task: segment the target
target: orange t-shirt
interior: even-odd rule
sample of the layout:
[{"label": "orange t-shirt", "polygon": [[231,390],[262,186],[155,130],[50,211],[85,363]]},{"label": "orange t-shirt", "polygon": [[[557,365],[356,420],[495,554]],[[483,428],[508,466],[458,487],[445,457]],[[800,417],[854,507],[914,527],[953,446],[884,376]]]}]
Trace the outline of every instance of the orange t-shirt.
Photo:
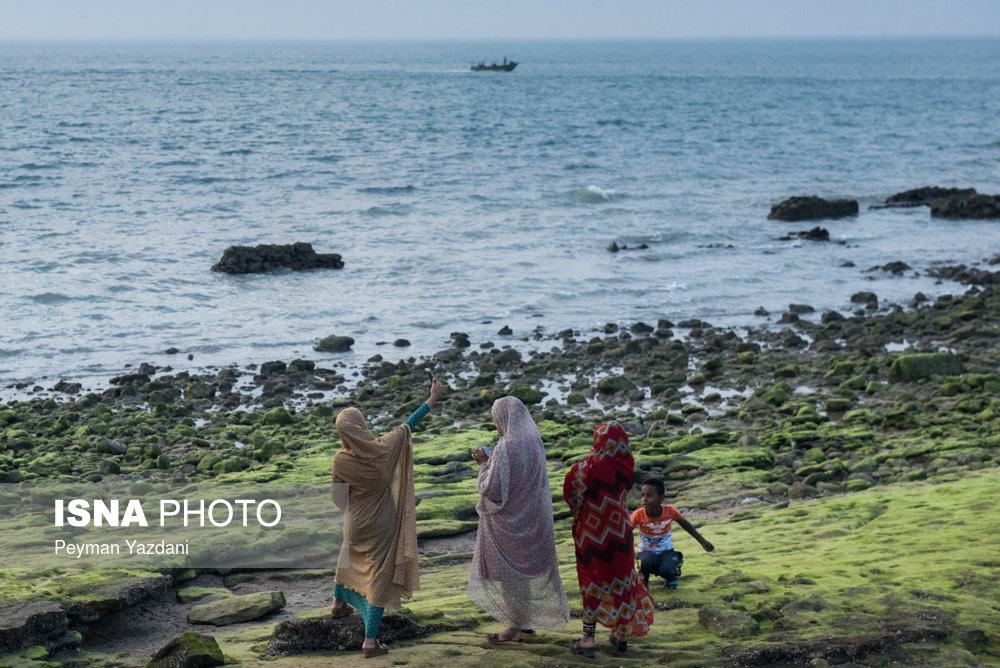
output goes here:
[{"label": "orange t-shirt", "polygon": [[682,519],[682,515],[673,505],[661,505],[661,513],[659,517],[653,519],[649,518],[645,507],[641,507],[632,513],[631,522],[639,530],[640,536],[639,551],[662,552],[673,548],[671,533],[673,520]]}]

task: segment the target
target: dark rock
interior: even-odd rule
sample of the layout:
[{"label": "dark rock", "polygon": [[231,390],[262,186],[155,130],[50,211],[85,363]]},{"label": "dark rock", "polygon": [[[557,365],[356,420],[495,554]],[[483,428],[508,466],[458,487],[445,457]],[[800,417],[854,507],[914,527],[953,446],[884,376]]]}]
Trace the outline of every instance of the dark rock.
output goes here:
[{"label": "dark rock", "polygon": [[304,270],[322,268],[339,269],[344,266],[340,254],[317,254],[310,243],[298,242],[290,245],[265,244],[254,247],[244,246],[232,246],[226,249],[220,261],[212,267],[212,271],[234,274],[262,273],[279,268],[289,268],[293,270]]},{"label": "dark rock", "polygon": [[884,271],[889,272],[895,275],[902,274],[903,272],[911,269],[911,267],[904,262],[900,261],[894,261],[881,266],[881,270]]},{"label": "dark rock", "polygon": [[78,394],[81,390],[83,386],[79,383],[69,383],[64,380],[59,380],[51,389],[54,391],[69,394]]},{"label": "dark rock", "polygon": [[1000,218],[1000,195],[972,194],[956,195],[934,199],[930,202],[931,217],[951,219],[991,219]]},{"label": "dark rock", "polygon": [[972,267],[971,268],[964,265],[953,266],[935,267],[927,270],[927,274],[935,278],[943,280],[952,280],[967,285],[979,285],[1000,284],[1000,271],[990,271]]},{"label": "dark rock", "polygon": [[155,366],[145,362],[141,363],[136,373],[144,374],[148,376],[152,376],[156,373],[157,369]]},{"label": "dark rock", "polygon": [[314,350],[321,352],[344,352],[350,349],[356,340],[348,336],[341,336],[331,335],[323,339],[314,345]]},{"label": "dark rock", "polygon": [[407,347],[411,345],[410,341],[404,338],[398,338],[393,342],[393,346],[398,347]]},{"label": "dark rock", "polygon": [[180,351],[175,347],[171,347],[165,350],[165,354],[172,355],[176,354]]},{"label": "dark rock", "polygon": [[787,241],[797,238],[811,241],[824,242],[831,240],[828,230],[817,226],[809,230],[793,232],[778,238],[778,240]]},{"label": "dark rock", "polygon": [[280,609],[286,605],[284,594],[280,591],[263,591],[249,594],[227,596],[208,603],[192,607],[188,614],[187,619],[189,623],[196,624],[200,623],[221,626],[253,620]]},{"label": "dark rock", "polygon": [[767,218],[771,220],[779,220],[791,222],[829,218],[838,218],[848,216],[857,216],[859,208],[857,201],[845,199],[828,200],[814,196],[806,196],[804,197],[792,197],[772,206],[771,211]]},{"label": "dark rock", "polygon": [[137,385],[135,384],[143,385],[150,382],[150,378],[144,374],[128,374],[112,378],[108,381],[112,384],[121,386],[130,385]]},{"label": "dark rock", "polygon": [[513,334],[512,329],[508,325],[504,325],[496,334],[504,336],[509,336]]},{"label": "dark rock", "polygon": [[517,350],[511,349],[507,349],[494,354],[491,359],[497,366],[502,366],[515,365],[521,363],[521,355]]},{"label": "dark rock", "polygon": [[783,313],[779,321],[779,322],[783,324],[787,324],[796,322],[800,319],[798,315],[794,313]]},{"label": "dark rock", "polygon": [[792,313],[801,314],[814,312],[815,308],[810,305],[804,304],[797,304],[793,303],[789,305],[789,311]]},{"label": "dark rock", "polygon": [[12,653],[34,645],[43,645],[65,634],[68,628],[68,619],[63,607],[53,601],[40,601],[32,603],[22,603],[0,609],[0,654]]},{"label": "dark rock", "polygon": [[878,304],[878,299],[875,293],[867,291],[861,291],[853,294],[850,299],[851,303],[857,303],[870,305],[874,308],[876,308]]},{"label": "dark rock", "polygon": [[168,575],[145,577],[133,577],[95,587],[88,591],[84,598],[66,604],[65,609],[71,620],[77,623],[87,623],[95,621],[105,614],[124,609],[168,589],[172,583],[172,577]]},{"label": "dark rock", "polygon": [[630,329],[632,333],[640,335],[648,334],[653,332],[654,328],[647,324],[642,322],[636,322]]},{"label": "dark rock", "polygon": [[614,253],[619,252],[620,249],[618,245],[615,241],[612,241],[607,248],[608,251]]},{"label": "dark rock", "polygon": [[836,311],[828,311],[823,313],[821,317],[821,322],[825,325],[834,322],[842,322],[846,319],[843,315]]},{"label": "dark rock", "polygon": [[842,268],[847,268],[854,267],[856,266],[854,262],[847,260],[849,261],[843,261],[839,266]]},{"label": "dark rock", "polygon": [[283,361],[273,361],[260,364],[259,375],[266,377],[279,374],[283,374],[286,370],[287,366]]},{"label": "dark rock", "polygon": [[195,631],[188,631],[170,641],[153,655],[144,668],[206,668],[223,665],[225,661],[221,649],[213,636],[201,634]]},{"label": "dark rock", "polygon": [[[364,639],[364,625],[360,615],[353,614],[347,617],[335,619],[329,616],[300,618],[283,621],[276,626],[267,647],[268,653],[280,655],[299,654],[309,652],[329,650],[339,651],[360,649]],[[400,614],[388,613],[382,619],[377,638],[382,642],[389,643],[417,637],[425,633],[415,622]]]},{"label": "dark rock", "polygon": [[760,316],[765,317],[769,315],[769,313],[762,305],[755,310],[753,314],[756,316]]},{"label": "dark rock", "polygon": [[934,199],[956,196],[968,196],[976,193],[975,189],[944,188],[935,186],[930,186],[904,191],[893,195],[886,199],[885,204],[881,207],[873,207],[871,208],[902,207],[929,206]]},{"label": "dark rock", "polygon": [[[296,359],[288,364],[287,369],[288,373],[309,372],[313,372],[316,367],[315,362],[311,360]],[[263,369],[262,374],[263,376]]]}]

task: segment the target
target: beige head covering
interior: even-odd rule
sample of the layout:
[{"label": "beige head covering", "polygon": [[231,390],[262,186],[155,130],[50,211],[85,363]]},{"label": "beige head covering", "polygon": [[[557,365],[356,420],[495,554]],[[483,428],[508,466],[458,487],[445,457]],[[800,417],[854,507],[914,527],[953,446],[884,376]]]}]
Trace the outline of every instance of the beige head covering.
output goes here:
[{"label": "beige head covering", "polygon": [[355,408],[347,408],[338,414],[336,424],[343,448],[334,455],[331,481],[349,484],[349,507],[347,516],[349,547],[342,551],[335,579],[338,583],[361,594],[373,605],[381,607],[400,607],[400,596],[408,597],[419,587],[412,446],[409,426],[404,424],[378,439],[371,434],[360,411]]}]

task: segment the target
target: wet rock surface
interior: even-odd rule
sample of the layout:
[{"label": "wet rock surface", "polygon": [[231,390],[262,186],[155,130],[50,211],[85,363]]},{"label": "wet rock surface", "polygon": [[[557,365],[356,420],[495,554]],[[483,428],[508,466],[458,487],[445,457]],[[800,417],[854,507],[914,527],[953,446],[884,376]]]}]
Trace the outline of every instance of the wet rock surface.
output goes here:
[{"label": "wet rock surface", "polygon": [[286,245],[265,244],[254,247],[246,246],[232,246],[226,249],[218,263],[212,266],[211,271],[235,274],[263,273],[282,268],[286,268],[297,271],[315,269],[341,269],[344,265],[340,254],[317,254],[310,243],[298,242]]},{"label": "wet rock surface", "polygon": [[860,212],[857,200],[841,199],[834,199],[830,200],[814,196],[795,196],[773,205],[767,219],[791,222],[855,216]]}]

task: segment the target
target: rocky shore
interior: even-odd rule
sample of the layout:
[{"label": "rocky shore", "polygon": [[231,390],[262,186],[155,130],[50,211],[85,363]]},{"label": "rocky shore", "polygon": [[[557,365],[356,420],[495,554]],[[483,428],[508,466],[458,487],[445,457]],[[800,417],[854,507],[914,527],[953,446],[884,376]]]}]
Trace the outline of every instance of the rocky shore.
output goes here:
[{"label": "rocky shore", "polygon": [[[564,647],[579,629],[545,635],[523,648],[490,649],[480,638],[495,627],[462,595],[476,522],[474,478],[468,447],[495,438],[488,413],[493,400],[508,393],[520,397],[537,417],[546,447],[556,508],[558,549],[568,592],[576,591],[572,547],[560,491],[565,468],[587,454],[592,427],[601,419],[620,419],[632,436],[639,481],[654,476],[666,478],[669,502],[682,509],[719,548],[708,556],[678,536],[678,548],[686,552],[685,575],[676,593],[652,584],[659,612],[653,634],[630,644],[629,654],[599,653],[601,665],[873,665],[892,660],[918,665],[975,665],[1000,661],[995,603],[999,595],[996,522],[1000,433],[1000,291],[988,266],[973,273],[941,267],[942,274],[976,283],[956,295],[930,300],[918,294],[907,305],[881,304],[872,292],[855,294],[856,311],[816,313],[805,303],[738,330],[719,328],[701,320],[609,323],[598,331],[535,332],[530,337],[540,351],[531,355],[504,345],[510,329],[499,330],[495,341],[471,341],[462,331],[451,334],[451,345],[428,357],[388,360],[376,354],[357,372],[300,358],[192,374],[144,365],[115,377],[99,394],[65,383],[40,398],[0,402],[0,480],[16,483],[128,480],[138,483],[324,481],[338,443],[332,419],[339,408],[356,404],[379,429],[396,425],[424,400],[431,376],[443,378],[447,392],[414,436],[423,588],[392,625],[393,658],[415,665],[438,665],[442,656],[462,664],[565,665],[577,660]],[[0,650],[25,665],[142,666],[160,649],[167,658],[194,651],[242,665],[276,665],[351,664],[358,629],[323,619],[332,586],[329,573],[92,571],[4,573],[0,581]],[[226,623],[217,626],[203,616],[212,601],[221,601]]]}]

